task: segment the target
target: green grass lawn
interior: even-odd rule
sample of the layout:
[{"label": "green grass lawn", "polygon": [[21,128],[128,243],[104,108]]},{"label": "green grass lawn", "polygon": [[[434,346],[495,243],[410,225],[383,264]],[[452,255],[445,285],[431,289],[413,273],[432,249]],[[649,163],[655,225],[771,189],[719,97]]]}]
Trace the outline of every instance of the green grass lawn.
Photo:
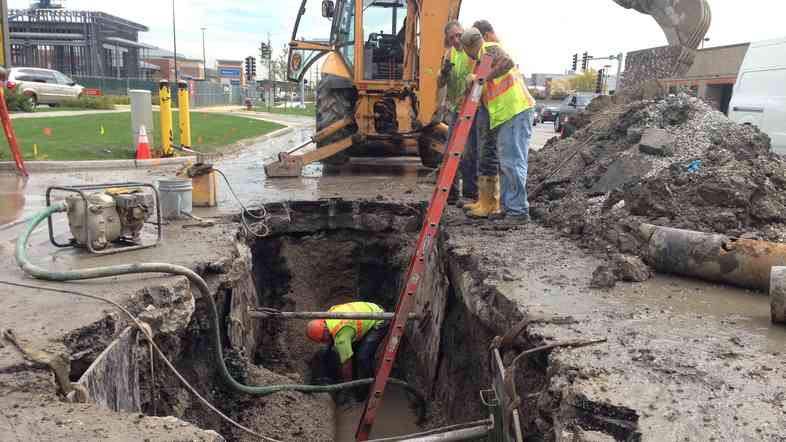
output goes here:
[{"label": "green grass lawn", "polygon": [[282,108],[280,107],[272,108],[269,110],[265,105],[257,106],[255,110],[261,112],[267,112],[277,114],[294,115],[314,117],[316,113],[315,103],[307,103],[305,108],[291,107]]},{"label": "green grass lawn", "polygon": [[[91,160],[130,159],[134,158],[136,140],[132,140],[130,113],[112,113],[70,117],[50,117],[13,120],[13,126],[25,159],[32,160]],[[204,153],[216,152],[243,139],[253,138],[283,128],[280,124],[240,117],[208,113],[192,112],[191,119],[193,148]],[[153,148],[160,150],[159,113],[154,111]],[[178,113],[173,111],[174,132],[175,142],[179,145]],[[37,145],[37,157],[34,153],[34,145]]]}]

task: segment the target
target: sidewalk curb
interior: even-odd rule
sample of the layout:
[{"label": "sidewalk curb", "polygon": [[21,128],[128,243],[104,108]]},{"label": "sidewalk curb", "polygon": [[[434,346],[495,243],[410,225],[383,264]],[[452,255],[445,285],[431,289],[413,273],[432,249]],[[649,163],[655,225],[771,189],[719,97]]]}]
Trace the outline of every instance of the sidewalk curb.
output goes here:
[{"label": "sidewalk curb", "polygon": [[[181,165],[196,160],[196,156],[185,156],[185,157],[153,159],[149,160],[101,160],[79,161],[30,161],[25,163],[28,172],[56,172],[61,171],[113,169],[138,168],[152,168]],[[206,158],[213,160],[235,152],[240,148],[256,143],[278,138],[293,132],[293,127],[289,126],[256,138],[238,141],[238,147],[230,147],[227,152],[207,154]],[[0,161],[0,172],[16,172],[16,166],[13,161]]]}]

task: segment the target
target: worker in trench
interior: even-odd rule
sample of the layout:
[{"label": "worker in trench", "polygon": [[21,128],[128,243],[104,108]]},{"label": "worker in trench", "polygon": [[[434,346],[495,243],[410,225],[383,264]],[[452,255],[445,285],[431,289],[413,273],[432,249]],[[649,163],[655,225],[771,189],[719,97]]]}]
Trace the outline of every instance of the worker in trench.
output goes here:
[{"label": "worker in trench", "polygon": [[[468,82],[470,74],[474,71],[475,62],[469,58],[463,49],[460,38],[464,30],[459,21],[450,21],[445,26],[444,33],[446,52],[443,58],[442,67],[438,80],[439,89],[447,87],[446,103],[448,110],[447,121],[449,125],[447,139],[450,140],[459,122],[459,113],[468,89],[472,84]],[[477,119],[471,129],[460,164],[461,186],[460,193],[455,179],[449,198],[451,203],[456,202],[459,207],[464,206],[464,200],[475,204],[479,198],[478,183],[478,166]],[[459,192],[464,199],[459,199]]]},{"label": "worker in trench", "polygon": [[[481,183],[479,204],[468,212],[468,216],[502,220],[512,224],[526,223],[530,220],[526,186],[528,167],[528,157],[529,143],[532,136],[535,101],[523,83],[523,79],[514,62],[498,42],[486,41],[481,31],[473,27],[462,34],[461,41],[468,56],[477,61],[484,55],[489,55],[492,59],[492,67],[484,86],[482,103],[489,115],[489,129],[483,140],[482,156],[487,156],[492,150],[496,150],[502,177],[500,186],[501,196],[497,197],[496,188],[498,178],[494,177]],[[486,35],[490,38],[497,39],[489,23]],[[481,168],[490,164],[481,157]],[[470,73],[470,80],[476,80],[475,75]]]},{"label": "worker in trench", "polygon": [[[307,325],[307,335],[309,339],[317,343],[328,344],[318,357],[322,374],[333,380],[344,381],[371,378],[375,376],[376,368],[376,354],[378,348],[387,335],[389,323],[384,320],[360,320],[319,319],[310,321]],[[384,313],[383,307],[369,302],[351,302],[330,307],[329,312],[364,313]],[[363,396],[367,388],[356,390],[356,395]]]}]

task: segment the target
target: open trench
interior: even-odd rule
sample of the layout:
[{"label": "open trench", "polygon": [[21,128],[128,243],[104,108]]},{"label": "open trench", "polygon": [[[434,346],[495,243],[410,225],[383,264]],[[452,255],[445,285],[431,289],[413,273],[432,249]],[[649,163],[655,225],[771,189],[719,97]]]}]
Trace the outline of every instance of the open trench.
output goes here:
[{"label": "open trench", "polygon": [[[337,201],[320,201],[270,205],[272,234],[264,238],[249,237],[240,229],[232,255],[197,270],[211,286],[219,308],[227,364],[235,379],[248,385],[263,385],[319,382],[317,354],[321,347],[305,338],[305,321],[249,318],[248,308],[270,307],[284,311],[324,311],[334,304],[355,300],[373,301],[393,312],[409,258],[421,224],[423,206]],[[489,343],[523,318],[519,308],[484,282],[471,258],[454,256],[443,232],[428,262],[428,272],[421,286],[415,311],[421,319],[410,322],[393,374],[417,387],[427,398],[424,410],[411,397],[389,386],[384,407],[372,437],[385,437],[489,417],[489,409],[481,402],[480,391],[491,388]],[[168,287],[154,287],[141,291],[137,311],[151,323],[160,346],[186,378],[213,403],[235,420],[265,435],[282,440],[352,440],[363,402],[337,401],[335,395],[286,392],[260,397],[232,391],[223,384],[214,362],[208,304],[192,297],[187,283],[183,281]],[[100,377],[107,384],[129,384],[120,390],[138,394],[141,411],[146,415],[175,416],[204,429],[213,430],[228,440],[248,440],[248,436],[207,409],[187,391],[156,357],[151,365],[148,347],[141,341],[130,344],[134,357],[123,366],[102,369],[122,376]],[[554,370],[546,353],[531,358],[515,372],[526,440],[562,440],[554,427],[582,412],[560,406],[560,396],[549,389]],[[515,349],[531,348],[544,342],[526,332],[516,341]],[[632,427],[612,427],[609,432],[618,440],[636,440]],[[76,379],[86,368],[85,360],[72,363]],[[117,385],[93,385],[93,390],[118,390]],[[605,430],[606,425],[588,421],[590,428]],[[101,335],[100,330],[93,330],[91,336]]]}]

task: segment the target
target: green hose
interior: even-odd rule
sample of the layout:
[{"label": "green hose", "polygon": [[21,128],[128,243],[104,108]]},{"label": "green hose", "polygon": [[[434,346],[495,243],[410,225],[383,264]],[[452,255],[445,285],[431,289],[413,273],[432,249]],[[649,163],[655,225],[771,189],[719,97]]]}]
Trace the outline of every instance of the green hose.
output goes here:
[{"label": "green hose", "polygon": [[[263,396],[282,391],[296,391],[304,393],[315,393],[334,392],[345,389],[368,385],[374,382],[373,378],[329,385],[284,384],[265,386],[250,386],[242,384],[235,380],[228,370],[224,360],[218,310],[215,302],[204,279],[190,269],[182,266],[163,263],[141,263],[65,271],[50,271],[32,264],[26,254],[27,244],[32,233],[39,224],[55,213],[67,211],[67,206],[63,201],[52,205],[35,215],[17,241],[15,257],[18,265],[26,272],[37,279],[60,282],[91,279],[124,275],[147,273],[164,273],[185,276],[200,292],[210,305],[212,316],[212,339],[216,350],[215,354],[221,376],[230,387],[246,394]],[[389,383],[399,386],[413,394],[424,405],[424,397],[413,387],[401,380],[390,378]]]}]

